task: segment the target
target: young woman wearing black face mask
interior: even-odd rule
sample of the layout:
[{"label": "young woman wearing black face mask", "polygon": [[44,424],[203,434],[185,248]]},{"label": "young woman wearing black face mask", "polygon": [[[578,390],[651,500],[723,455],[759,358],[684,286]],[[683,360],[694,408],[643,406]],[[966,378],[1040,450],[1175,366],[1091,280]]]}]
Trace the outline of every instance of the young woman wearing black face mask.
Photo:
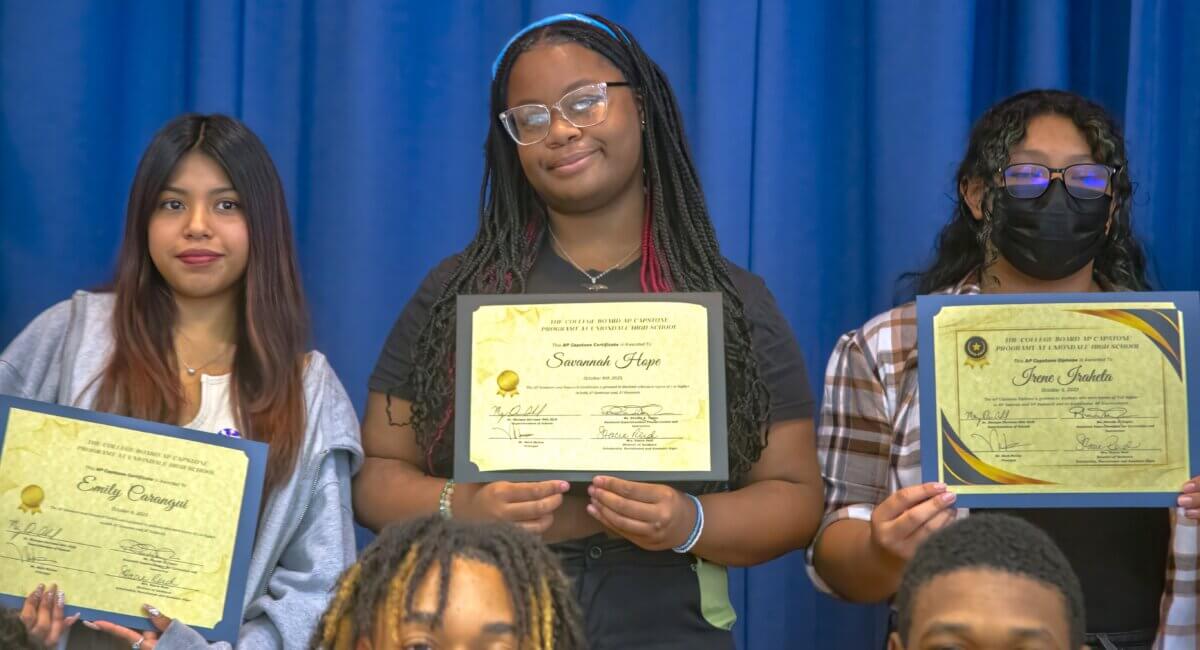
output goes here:
[{"label": "young woman wearing black face mask", "polygon": [[[990,293],[1091,292],[1147,289],[1144,255],[1131,230],[1131,186],[1122,136],[1110,116],[1100,107],[1076,95],[1059,91],[1033,91],[1013,96],[990,109],[975,126],[956,178],[960,196],[952,219],[939,234],[934,264],[916,277],[918,293]],[[853,601],[877,601],[892,597],[904,567],[918,545],[933,532],[967,512],[953,508],[954,496],[940,484],[921,484],[915,306],[911,302],[884,313],[839,340],[829,363],[817,443],[826,481],[826,511],[811,558],[816,577],[832,592]],[[1090,642],[1101,648],[1149,648],[1157,637],[1168,647],[1193,647],[1197,622],[1189,604],[1196,594],[1195,581],[1173,573],[1196,564],[1195,553],[1178,550],[1196,545],[1194,487],[1185,487],[1179,503],[1187,510],[1128,509],[1024,510],[1011,513],[1044,528],[1065,552],[1084,585]]]}]

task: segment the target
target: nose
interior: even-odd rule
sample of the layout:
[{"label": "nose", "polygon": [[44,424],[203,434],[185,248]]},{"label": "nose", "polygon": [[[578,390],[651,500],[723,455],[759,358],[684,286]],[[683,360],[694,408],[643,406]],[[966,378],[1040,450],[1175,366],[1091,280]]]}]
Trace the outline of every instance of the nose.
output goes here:
[{"label": "nose", "polygon": [[551,122],[546,139],[547,145],[556,146],[566,144],[571,142],[581,137],[582,133],[581,129],[570,122],[557,106],[551,109]]},{"label": "nose", "polygon": [[184,236],[189,239],[206,239],[210,238],[212,234],[209,222],[209,213],[207,207],[200,205],[193,208],[189,211],[185,225]]}]

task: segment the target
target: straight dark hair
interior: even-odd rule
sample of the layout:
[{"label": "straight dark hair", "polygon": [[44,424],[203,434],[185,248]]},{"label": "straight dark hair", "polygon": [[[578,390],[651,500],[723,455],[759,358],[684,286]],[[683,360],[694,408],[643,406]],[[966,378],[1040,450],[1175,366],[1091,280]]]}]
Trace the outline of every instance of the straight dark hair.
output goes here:
[{"label": "straight dark hair", "polygon": [[115,305],[113,315],[114,350],[99,385],[97,409],[173,424],[179,419],[185,401],[173,339],[177,308],[170,288],[151,260],[148,242],[149,224],[163,190],[181,159],[192,151],[208,156],[223,169],[241,199],[250,241],[247,270],[240,282],[232,388],[235,416],[245,437],[271,445],[265,482],[268,492],[284,484],[293,470],[305,431],[305,403],[303,377],[309,323],[294,250],[292,230],[283,188],[274,165],[264,145],[244,124],[229,116],[185,114],[167,123],[154,137],[138,165],[128,202],[125,229],[114,278]]}]

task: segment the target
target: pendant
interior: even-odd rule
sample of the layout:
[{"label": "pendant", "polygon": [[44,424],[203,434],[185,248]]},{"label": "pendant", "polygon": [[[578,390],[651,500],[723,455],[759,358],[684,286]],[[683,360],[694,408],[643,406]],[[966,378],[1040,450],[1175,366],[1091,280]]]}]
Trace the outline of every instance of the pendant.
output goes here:
[{"label": "pendant", "polygon": [[581,285],[589,291],[599,291],[608,290],[607,286],[603,284],[597,283],[594,281],[590,284],[583,284]]},{"label": "pendant", "polygon": [[189,376],[194,376],[196,373],[196,369],[189,367],[185,367],[186,371]]}]

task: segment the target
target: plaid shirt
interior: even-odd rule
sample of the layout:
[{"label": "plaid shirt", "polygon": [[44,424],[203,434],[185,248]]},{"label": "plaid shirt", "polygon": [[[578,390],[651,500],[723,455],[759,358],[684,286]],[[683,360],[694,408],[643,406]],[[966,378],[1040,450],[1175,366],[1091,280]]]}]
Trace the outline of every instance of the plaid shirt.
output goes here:
[{"label": "plaid shirt", "polygon": [[[874,507],[896,490],[921,483],[920,448],[920,421],[916,305],[910,302],[873,318],[860,329],[841,336],[834,349],[826,371],[817,445],[825,486],[825,512],[820,531],[833,522],[844,519],[870,520]],[[1171,509],[1171,540],[1156,648],[1163,650],[1193,650],[1200,647],[1200,618],[1196,609],[1200,595],[1197,568],[1200,546],[1197,523]],[[973,276],[940,293],[969,295],[981,292]],[[833,593],[812,568],[810,551],[809,572],[818,588]],[[959,508],[958,516],[966,516],[968,510]]]}]

